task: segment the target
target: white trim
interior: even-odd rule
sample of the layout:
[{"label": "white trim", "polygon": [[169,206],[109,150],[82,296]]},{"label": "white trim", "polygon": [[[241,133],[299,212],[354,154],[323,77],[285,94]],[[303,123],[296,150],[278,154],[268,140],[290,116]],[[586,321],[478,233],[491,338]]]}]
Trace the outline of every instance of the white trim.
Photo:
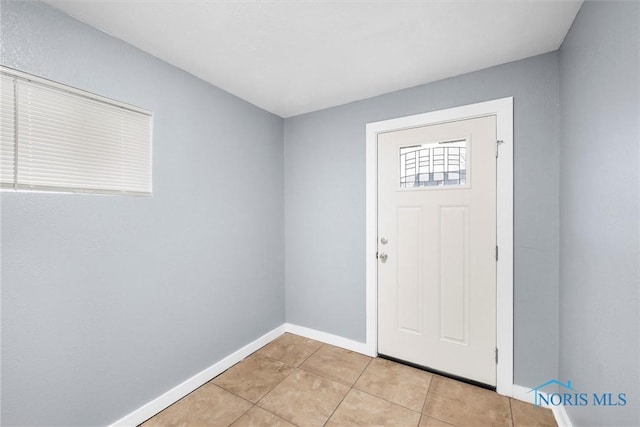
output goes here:
[{"label": "white trim", "polygon": [[151,401],[115,422],[110,426],[136,426],[150,418],[215,377],[281,335],[285,332],[285,325],[283,324],[250,343],[216,363],[200,372]]},{"label": "white trim", "polygon": [[111,427],[120,426],[136,426],[150,418],[185,396],[272,341],[287,332],[363,354],[374,357],[376,355],[369,353],[366,344],[328,333],[288,323],[285,323],[276,328],[211,366],[207,368],[120,419],[112,424]]},{"label": "white trim", "polygon": [[[549,407],[548,405],[542,405],[552,410],[555,420],[559,427],[571,427],[573,426],[564,406],[562,405]],[[513,384],[513,393],[512,397],[515,399],[526,402],[531,404],[535,404],[534,398],[534,393],[532,393],[530,388]],[[543,394],[543,392],[538,392]]]},{"label": "white trim", "polygon": [[356,341],[335,335],[309,328],[287,323],[284,324],[285,331],[294,334],[335,346],[370,356],[375,358],[376,354],[370,352],[368,346],[364,343]]},{"label": "white trim", "polygon": [[558,406],[553,406],[552,410],[555,420],[559,427],[574,427],[570,419],[565,407],[562,405]]},{"label": "white trim", "polygon": [[[122,426],[136,426],[150,418],[207,382],[280,336],[285,333],[291,333],[321,342],[370,356],[375,357],[375,352],[371,353],[371,347],[369,343],[363,343],[328,333],[289,323],[285,323],[276,328],[211,366],[200,372],[151,401],[115,422],[109,427]],[[535,399],[533,393],[529,393],[530,388],[511,384],[509,396],[522,401],[533,404]],[[563,406],[551,407],[559,427],[572,427],[571,421]]]},{"label": "white trim", "polygon": [[533,392],[530,392],[531,388],[513,384],[513,392],[511,396],[513,398],[525,402],[532,404],[535,404],[535,397]]},{"label": "white trim", "polygon": [[377,261],[375,257],[377,244],[377,133],[392,131],[483,116],[495,115],[497,122],[497,139],[503,141],[499,148],[500,152],[497,163],[497,243],[500,249],[497,267],[497,334],[496,338],[499,351],[499,362],[497,366],[497,392],[511,397],[513,384],[513,97],[500,99],[421,114],[366,124],[366,251],[366,354],[377,355]]}]

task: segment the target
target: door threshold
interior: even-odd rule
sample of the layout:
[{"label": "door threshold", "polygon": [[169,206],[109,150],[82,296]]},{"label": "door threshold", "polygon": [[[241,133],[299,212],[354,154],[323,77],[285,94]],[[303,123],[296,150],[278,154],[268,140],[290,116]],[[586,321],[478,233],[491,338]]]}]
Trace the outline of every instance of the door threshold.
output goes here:
[{"label": "door threshold", "polygon": [[477,381],[441,371],[428,367],[403,360],[390,356],[382,354],[378,354],[378,357],[401,364],[425,371],[445,377],[475,386],[492,391],[496,392],[496,387]]}]

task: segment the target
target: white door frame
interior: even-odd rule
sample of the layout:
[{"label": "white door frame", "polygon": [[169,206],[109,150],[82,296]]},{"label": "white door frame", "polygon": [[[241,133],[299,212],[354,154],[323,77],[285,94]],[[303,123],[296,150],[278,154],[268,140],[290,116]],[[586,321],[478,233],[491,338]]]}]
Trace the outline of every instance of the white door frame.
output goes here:
[{"label": "white door frame", "polygon": [[464,106],[371,123],[366,124],[366,343],[367,353],[373,356],[377,355],[377,262],[376,256],[377,246],[377,135],[381,133],[491,115],[495,115],[497,124],[497,140],[503,142],[499,144],[499,155],[497,161],[497,241],[499,249],[499,258],[497,263],[496,340],[499,355],[497,367],[497,381],[496,392],[512,397],[513,391],[513,97],[508,97]]}]

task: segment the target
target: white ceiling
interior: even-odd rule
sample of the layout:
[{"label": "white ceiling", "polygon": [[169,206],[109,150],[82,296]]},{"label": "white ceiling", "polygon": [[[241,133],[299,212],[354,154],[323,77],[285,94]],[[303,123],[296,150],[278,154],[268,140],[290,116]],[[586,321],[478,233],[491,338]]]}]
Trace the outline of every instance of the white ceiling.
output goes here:
[{"label": "white ceiling", "polygon": [[536,0],[464,1],[459,0],[387,1],[292,1],[264,0],[242,1],[186,0],[92,0],[45,0],[46,2],[83,21],[256,105],[285,118],[481,69],[558,49],[573,21],[582,1],[568,0],[543,1]]}]

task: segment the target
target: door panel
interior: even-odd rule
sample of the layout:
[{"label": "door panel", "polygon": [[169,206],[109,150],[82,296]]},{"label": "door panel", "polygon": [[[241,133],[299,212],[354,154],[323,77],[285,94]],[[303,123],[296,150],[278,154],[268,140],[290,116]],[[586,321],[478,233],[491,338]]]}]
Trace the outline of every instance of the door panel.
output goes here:
[{"label": "door panel", "polygon": [[378,251],[381,255],[378,266],[378,352],[386,355],[491,385],[496,385],[495,347],[496,337],[496,262],[495,257],[496,235],[496,116],[476,118],[386,133],[378,135]]},{"label": "door panel", "polygon": [[399,318],[398,324],[401,329],[409,332],[420,333],[422,329],[421,320],[422,305],[420,287],[421,280],[420,261],[420,237],[422,209],[414,207],[399,207],[398,212],[398,238],[399,245],[403,250],[403,256],[398,258],[398,305],[397,310]]},{"label": "door panel", "polygon": [[468,330],[467,326],[468,314],[468,288],[467,284],[468,272],[468,224],[467,217],[468,207],[454,207],[448,206],[440,208],[440,233],[439,237],[440,251],[440,338],[462,344],[468,345]]}]

